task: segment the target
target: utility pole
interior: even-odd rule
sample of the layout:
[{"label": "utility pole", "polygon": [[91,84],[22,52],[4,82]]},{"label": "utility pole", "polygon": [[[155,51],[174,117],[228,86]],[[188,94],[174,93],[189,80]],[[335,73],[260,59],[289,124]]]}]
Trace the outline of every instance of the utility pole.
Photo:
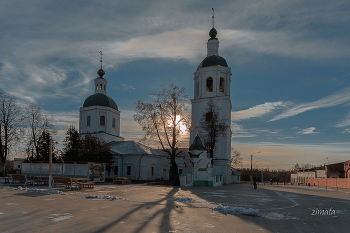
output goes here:
[{"label": "utility pole", "polygon": [[253,153],[251,156],[251,164],[250,177],[251,185],[252,183],[252,178],[253,180],[252,175],[252,159]]},{"label": "utility pole", "polygon": [[252,171],[252,158],[253,154],[260,153],[261,153],[261,151],[257,151],[259,152],[256,152],[252,154],[251,155],[251,168],[250,175],[250,179],[251,185],[253,180]]}]

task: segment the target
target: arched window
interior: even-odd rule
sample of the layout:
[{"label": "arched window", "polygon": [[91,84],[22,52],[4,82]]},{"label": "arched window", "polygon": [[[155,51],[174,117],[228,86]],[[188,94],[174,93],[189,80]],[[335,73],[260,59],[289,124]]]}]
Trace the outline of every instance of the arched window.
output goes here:
[{"label": "arched window", "polygon": [[224,87],[225,79],[222,77],[220,77],[220,92],[224,92]]},{"label": "arched window", "polygon": [[199,82],[197,82],[197,96],[199,96]]},{"label": "arched window", "polygon": [[213,119],[213,112],[207,112],[206,115],[206,121],[212,121]]},{"label": "arched window", "polygon": [[100,116],[100,125],[105,125],[105,116]]},{"label": "arched window", "polygon": [[96,90],[98,90],[98,83],[96,86]]},{"label": "arched window", "polygon": [[213,90],[213,78],[209,77],[206,79],[206,91],[208,92],[212,92]]},{"label": "arched window", "polygon": [[100,90],[102,90],[102,84],[100,84]]},{"label": "arched window", "polygon": [[87,126],[90,126],[91,117],[89,116],[87,116]]},{"label": "arched window", "polygon": [[112,127],[115,128],[115,118],[113,118],[112,121]]}]

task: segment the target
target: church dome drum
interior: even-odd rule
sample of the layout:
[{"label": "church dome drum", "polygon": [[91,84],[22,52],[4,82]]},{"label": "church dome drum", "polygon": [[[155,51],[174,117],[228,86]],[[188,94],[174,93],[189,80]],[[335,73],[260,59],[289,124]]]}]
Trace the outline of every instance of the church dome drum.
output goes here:
[{"label": "church dome drum", "polygon": [[89,96],[84,102],[83,107],[96,106],[103,106],[110,107],[116,110],[118,110],[117,104],[115,102],[112,98],[104,94],[100,93],[96,93],[94,94]]}]

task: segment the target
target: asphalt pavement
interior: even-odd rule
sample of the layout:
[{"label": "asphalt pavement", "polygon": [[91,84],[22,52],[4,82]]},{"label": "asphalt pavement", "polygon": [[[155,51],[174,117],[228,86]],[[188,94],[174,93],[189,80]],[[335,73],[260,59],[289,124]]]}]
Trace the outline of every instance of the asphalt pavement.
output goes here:
[{"label": "asphalt pavement", "polygon": [[58,194],[49,194],[46,186],[28,186],[26,191],[16,185],[9,186],[0,182],[0,232],[130,232],[265,232],[349,232],[350,190],[338,190],[313,187],[282,185],[266,185],[255,190],[251,184],[234,184],[217,187],[177,187],[142,185],[116,185],[108,183],[96,184],[94,189],[73,190],[69,191],[59,187],[52,188]]}]

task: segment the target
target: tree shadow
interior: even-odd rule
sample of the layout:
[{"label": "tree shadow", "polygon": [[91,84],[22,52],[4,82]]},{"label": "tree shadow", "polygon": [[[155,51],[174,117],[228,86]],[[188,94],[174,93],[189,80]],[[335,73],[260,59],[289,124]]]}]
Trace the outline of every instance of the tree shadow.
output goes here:
[{"label": "tree shadow", "polygon": [[151,216],[150,215],[149,221],[146,221],[140,226],[135,230],[132,232],[139,232],[145,228],[151,221],[151,220],[156,218],[157,216],[162,215],[161,226],[160,224],[159,230],[162,232],[169,232],[172,228],[170,222],[170,213],[172,209],[174,209],[175,205],[171,202],[170,202],[166,200],[169,198],[173,197],[173,195],[180,189],[177,187],[173,187],[171,191],[163,198],[160,199],[156,201],[149,202],[142,204],[139,205],[135,208],[121,216],[117,219],[102,227],[101,227],[93,232],[99,233],[107,231],[124,219],[139,211],[143,209],[148,209],[152,208],[156,205],[160,205],[159,204],[164,201],[167,201],[166,203],[163,208],[155,213]]},{"label": "tree shadow", "polygon": [[[236,214],[231,215],[240,218],[244,222],[249,222],[272,232],[306,232],[348,232],[349,227],[347,220],[349,217],[347,212],[350,212],[350,196],[345,201],[343,197],[331,197],[318,193],[316,189],[312,190],[302,190],[290,188],[290,189],[275,189],[267,187],[255,190],[248,185],[225,185],[217,187],[206,187],[206,189],[195,187],[188,187],[181,190],[192,192],[191,193],[199,198],[207,201],[215,206],[220,205],[232,207],[237,207],[247,209],[258,209],[261,215],[260,217]],[[313,210],[317,210],[331,209],[338,211],[334,214],[338,217],[332,218],[332,214],[326,214],[312,215]],[[227,216],[231,216],[228,212]]]}]

